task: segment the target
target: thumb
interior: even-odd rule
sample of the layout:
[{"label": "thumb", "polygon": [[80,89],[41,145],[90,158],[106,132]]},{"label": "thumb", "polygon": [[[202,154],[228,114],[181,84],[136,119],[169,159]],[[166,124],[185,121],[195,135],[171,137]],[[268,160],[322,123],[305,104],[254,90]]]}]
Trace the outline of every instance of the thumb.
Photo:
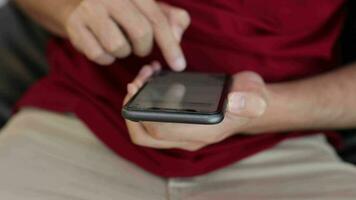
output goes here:
[{"label": "thumb", "polygon": [[165,3],[159,2],[159,6],[168,19],[174,35],[176,39],[180,42],[185,31],[189,26],[191,22],[190,16],[188,12],[185,10]]},{"label": "thumb", "polygon": [[252,92],[233,92],[229,94],[228,101],[228,112],[233,115],[240,116],[238,117],[254,118],[263,115],[267,107],[267,101],[257,94]]},{"label": "thumb", "polygon": [[266,110],[268,104],[267,99],[265,83],[264,83],[262,78],[257,74],[253,72],[241,72],[243,73],[236,74],[233,78],[233,82],[232,89],[228,97],[228,107],[227,111],[231,114],[236,116],[250,118],[254,118],[263,115]]}]

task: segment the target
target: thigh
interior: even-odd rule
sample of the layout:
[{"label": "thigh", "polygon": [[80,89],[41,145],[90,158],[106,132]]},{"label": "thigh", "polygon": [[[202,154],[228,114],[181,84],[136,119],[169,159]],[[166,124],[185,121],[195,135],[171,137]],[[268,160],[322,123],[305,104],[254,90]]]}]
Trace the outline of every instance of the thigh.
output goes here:
[{"label": "thigh", "polygon": [[289,199],[312,200],[320,199],[327,200],[351,200],[356,199],[356,168],[349,164],[342,162],[337,156],[332,148],[321,134],[307,137],[291,139],[283,142],[271,149],[253,156],[231,166],[213,173],[203,176],[185,179],[171,179],[169,182],[172,199],[197,200],[219,199],[230,200],[240,199],[259,200],[285,200]]},{"label": "thigh", "polygon": [[127,200],[150,199],[154,200],[165,199],[166,193],[166,182],[162,179],[149,174],[136,166],[118,157],[97,140],[85,126],[76,118],[39,110],[23,110],[12,118],[8,124],[0,133],[0,199],[13,200],[64,200],[71,199],[100,200],[123,199]]}]

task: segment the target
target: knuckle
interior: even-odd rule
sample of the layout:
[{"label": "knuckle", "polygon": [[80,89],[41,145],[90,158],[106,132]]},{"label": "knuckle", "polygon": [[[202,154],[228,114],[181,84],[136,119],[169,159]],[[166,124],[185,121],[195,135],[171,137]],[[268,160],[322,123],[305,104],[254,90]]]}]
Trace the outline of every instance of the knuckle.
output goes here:
[{"label": "knuckle", "polygon": [[157,13],[152,14],[150,18],[150,21],[154,27],[161,27],[169,24],[168,23],[168,22],[165,16],[161,13],[157,12]]},{"label": "knuckle", "polygon": [[92,12],[93,8],[94,10],[96,6],[93,5],[93,1],[82,1],[79,6],[78,8],[83,12],[88,13]]},{"label": "knuckle", "polygon": [[246,76],[255,76],[259,77],[259,74],[255,73],[257,72],[251,71],[244,71],[240,73]]},{"label": "knuckle", "polygon": [[186,26],[188,26],[190,24],[191,20],[189,13],[186,10],[182,9],[177,9],[176,13],[175,14],[177,18],[179,18],[182,23]]},{"label": "knuckle", "polygon": [[140,145],[141,146],[143,144],[141,139],[140,138],[137,134],[130,134],[130,136],[132,143],[137,144],[135,145]]},{"label": "knuckle", "polygon": [[78,14],[79,13],[73,12],[75,13],[70,14],[66,20],[66,28],[67,30],[77,26],[78,24],[79,22],[80,24],[80,18]]},{"label": "knuckle", "polygon": [[138,41],[144,40],[151,39],[149,38],[153,37],[153,32],[150,26],[144,25],[142,26],[137,26],[137,27],[134,31],[133,38],[136,40],[140,40]]},{"label": "knuckle", "polygon": [[119,50],[120,48],[118,44],[114,43],[108,43],[106,46],[107,51],[111,53],[113,53]]},{"label": "knuckle", "polygon": [[243,81],[253,82],[257,84],[264,84],[264,80],[263,79],[258,73],[251,71],[242,71],[244,72],[237,73],[234,77],[235,79]]},{"label": "knuckle", "polygon": [[98,16],[99,18],[106,15],[107,11],[107,10],[103,5],[103,4],[96,1],[90,1],[86,0],[88,1],[81,1],[80,5],[77,7],[76,11],[81,18],[92,21],[98,21]]},{"label": "knuckle", "polygon": [[164,131],[161,131],[163,130],[159,127],[161,126],[153,126],[155,125],[146,127],[150,135],[155,139],[159,140],[163,140],[168,139],[167,134],[166,135]]},{"label": "knuckle", "polygon": [[153,130],[150,130],[153,132],[150,132],[152,137],[159,140],[165,139],[165,135],[157,128]]},{"label": "knuckle", "polygon": [[107,50],[111,53],[115,54],[118,53],[122,54],[123,53],[127,53],[129,49],[128,43],[127,45],[126,42],[122,41],[118,41],[116,42],[112,42],[108,44]]},{"label": "knuckle", "polygon": [[142,31],[137,31],[137,32],[134,37],[134,47],[135,53],[136,55],[141,57],[146,56],[149,54],[152,48],[153,44],[153,35],[151,31],[140,30]]}]

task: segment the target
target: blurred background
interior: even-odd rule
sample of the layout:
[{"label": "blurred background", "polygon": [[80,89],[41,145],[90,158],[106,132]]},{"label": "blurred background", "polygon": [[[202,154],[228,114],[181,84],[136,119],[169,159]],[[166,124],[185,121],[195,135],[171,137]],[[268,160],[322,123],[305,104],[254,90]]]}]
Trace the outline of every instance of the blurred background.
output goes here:
[{"label": "blurred background", "polygon": [[14,5],[6,0],[0,0],[0,128],[7,120],[11,114],[13,105],[32,83],[41,77],[46,74],[48,68],[46,63],[44,54],[46,41],[48,37],[47,33],[21,13]]},{"label": "blurred background", "polygon": [[7,3],[7,0],[0,0],[0,6],[2,6]]}]

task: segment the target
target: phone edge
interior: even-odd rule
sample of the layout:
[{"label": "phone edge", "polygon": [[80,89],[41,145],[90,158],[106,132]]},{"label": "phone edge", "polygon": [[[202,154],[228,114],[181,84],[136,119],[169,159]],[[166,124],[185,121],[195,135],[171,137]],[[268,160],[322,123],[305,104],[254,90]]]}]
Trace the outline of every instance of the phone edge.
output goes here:
[{"label": "phone edge", "polygon": [[161,122],[178,123],[201,124],[217,124],[224,120],[224,116],[223,111],[215,113],[209,114],[184,113],[169,113],[149,112],[145,111],[145,112],[133,110],[128,110],[127,107],[124,107],[121,113],[124,118],[129,120],[138,122],[139,121],[148,121]]}]

